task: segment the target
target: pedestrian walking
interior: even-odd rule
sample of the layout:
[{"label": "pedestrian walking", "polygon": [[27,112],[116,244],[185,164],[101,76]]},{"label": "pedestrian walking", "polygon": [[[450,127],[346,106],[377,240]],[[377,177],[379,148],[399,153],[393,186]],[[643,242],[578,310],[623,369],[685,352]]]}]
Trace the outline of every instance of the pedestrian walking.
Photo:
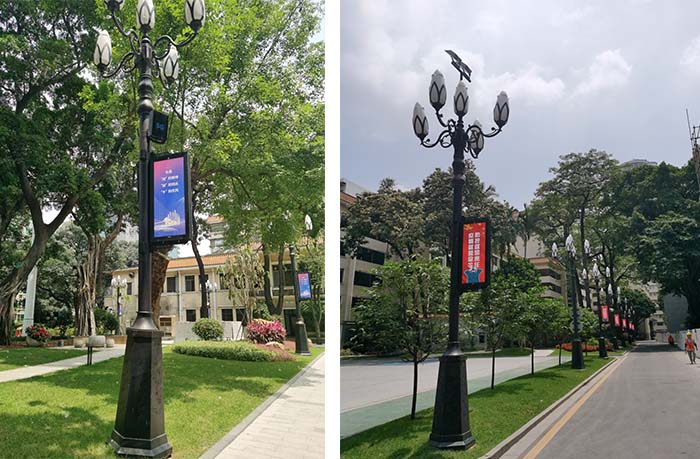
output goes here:
[{"label": "pedestrian walking", "polygon": [[685,349],[688,354],[691,364],[695,364],[696,356],[696,352],[695,352],[698,347],[695,341],[692,336],[692,332],[688,331],[685,341]]}]

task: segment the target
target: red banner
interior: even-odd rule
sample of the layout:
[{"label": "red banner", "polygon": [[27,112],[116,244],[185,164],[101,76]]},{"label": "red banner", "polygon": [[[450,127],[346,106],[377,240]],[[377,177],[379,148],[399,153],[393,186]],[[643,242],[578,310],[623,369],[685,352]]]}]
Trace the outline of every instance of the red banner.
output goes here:
[{"label": "red banner", "polygon": [[634,331],[635,329],[634,323],[630,323],[629,325],[631,330]]},{"label": "red banner", "polygon": [[627,329],[627,321],[624,317],[622,320],[622,325],[623,329]]},{"label": "red banner", "polygon": [[475,223],[468,223],[463,225],[462,264],[462,274],[461,281],[462,285],[486,283],[487,243],[487,222],[477,222]]},{"label": "red banner", "polygon": [[618,313],[614,314],[614,325],[615,327],[619,327],[620,325],[620,317]]},{"label": "red banner", "polygon": [[605,305],[602,305],[601,307],[601,311],[602,321],[606,323],[609,322],[609,306]]}]

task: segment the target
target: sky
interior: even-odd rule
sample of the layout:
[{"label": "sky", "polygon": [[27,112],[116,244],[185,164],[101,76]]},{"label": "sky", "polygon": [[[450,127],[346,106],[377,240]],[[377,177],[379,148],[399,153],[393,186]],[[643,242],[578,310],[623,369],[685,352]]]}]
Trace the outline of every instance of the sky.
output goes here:
[{"label": "sky", "polygon": [[451,100],[459,77],[444,49],[454,50],[472,69],[472,81],[469,85],[470,107],[465,121],[479,119],[488,131],[493,124],[492,112],[498,93],[504,89],[510,97],[510,118],[502,133],[488,140],[475,165],[477,173],[486,184],[494,185],[501,198],[520,208],[531,199],[539,183],[551,177],[550,168],[556,165],[559,155],[596,149],[605,150],[621,162],[637,158],[683,166],[691,156],[685,109],[689,109],[691,124],[700,124],[700,3],[685,1],[622,0],[614,1],[552,1],[348,0],[341,2],[340,108],[341,112],[341,176],[374,191],[383,177],[392,177],[402,189],[417,187],[435,168],[447,169],[453,161],[451,149],[421,147],[411,128],[413,104],[420,102],[426,109],[432,137],[439,133],[437,120],[427,97],[431,74],[438,68],[445,76],[449,100],[441,112],[448,118],[454,117]]}]

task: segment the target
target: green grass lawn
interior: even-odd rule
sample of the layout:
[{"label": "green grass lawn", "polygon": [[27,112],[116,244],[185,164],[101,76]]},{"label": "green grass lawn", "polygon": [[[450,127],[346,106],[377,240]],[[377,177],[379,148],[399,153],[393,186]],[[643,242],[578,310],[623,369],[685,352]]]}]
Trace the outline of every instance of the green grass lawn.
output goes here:
[{"label": "green grass lawn", "polygon": [[475,393],[469,396],[470,423],[476,443],[470,450],[454,451],[437,450],[427,445],[431,430],[433,410],[429,409],[419,412],[415,420],[405,417],[347,438],[341,441],[341,457],[345,459],[373,457],[398,459],[403,458],[478,458],[487,452],[594,372],[603,366],[606,361],[596,358],[590,358],[585,360],[586,370],[572,370],[569,365],[542,370],[532,375],[523,376],[497,385],[494,390],[486,389]]},{"label": "green grass lawn", "polygon": [[[0,383],[0,457],[25,458],[114,458],[113,450],[106,444],[114,425],[123,358],[116,358],[107,361],[25,380]],[[172,445],[174,458],[197,458],[314,358],[322,352],[322,348],[311,348],[312,355],[287,362],[249,362],[222,360],[176,354],[166,347],[163,352],[165,413],[166,432]]]},{"label": "green grass lawn", "polygon": [[39,347],[12,347],[10,348],[0,348],[0,371],[8,370],[25,366],[37,365],[84,355],[86,351],[74,349],[50,349]]}]

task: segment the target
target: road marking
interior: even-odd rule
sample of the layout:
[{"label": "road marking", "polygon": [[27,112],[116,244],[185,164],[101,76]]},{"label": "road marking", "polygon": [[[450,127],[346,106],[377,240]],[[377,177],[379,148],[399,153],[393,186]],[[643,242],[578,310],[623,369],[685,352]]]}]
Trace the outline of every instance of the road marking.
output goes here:
[{"label": "road marking", "polygon": [[581,397],[554,425],[534,447],[525,455],[523,459],[535,459],[538,455],[549,443],[552,439],[580,408],[620,365],[627,356],[626,355],[611,365],[604,377],[590,388],[588,392]]}]

